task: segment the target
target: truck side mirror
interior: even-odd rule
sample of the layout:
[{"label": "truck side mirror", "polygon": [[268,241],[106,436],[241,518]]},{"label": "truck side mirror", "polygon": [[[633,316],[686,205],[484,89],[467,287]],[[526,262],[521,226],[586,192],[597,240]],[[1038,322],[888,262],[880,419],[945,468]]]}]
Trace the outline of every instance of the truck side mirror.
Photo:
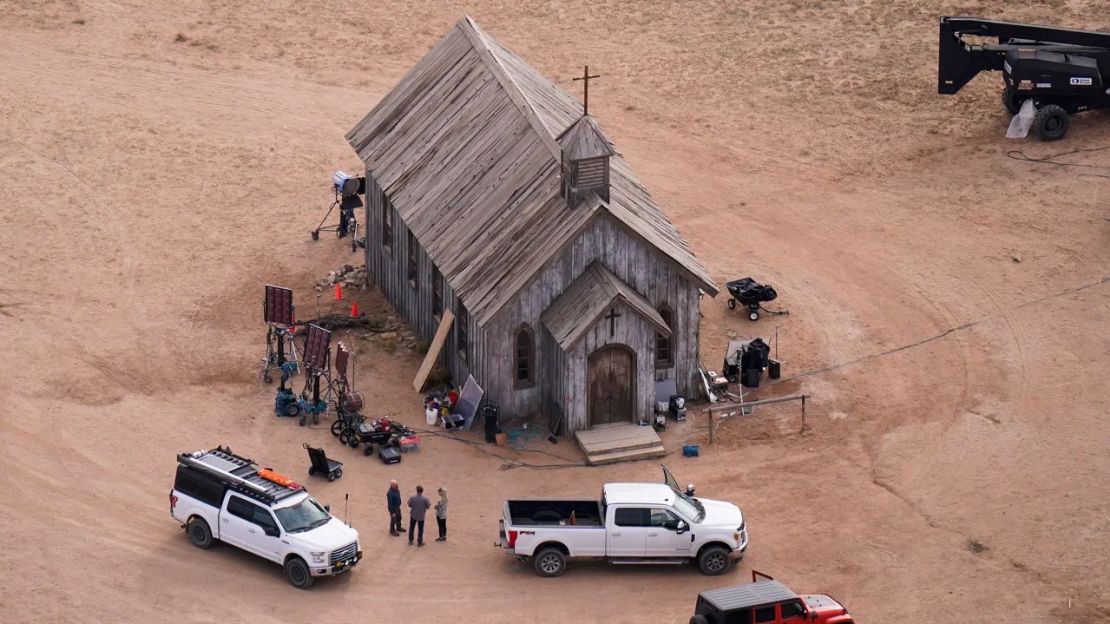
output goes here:
[{"label": "truck side mirror", "polygon": [[677,534],[682,534],[686,532],[688,528],[688,526],[685,521],[679,519],[676,525],[675,530]]},{"label": "truck side mirror", "polygon": [[266,526],[268,527],[264,527],[264,533],[268,536],[275,537],[279,537],[280,535],[279,529],[276,527]]},{"label": "truck side mirror", "polygon": [[330,505],[324,505],[324,508],[326,512],[330,513]]}]

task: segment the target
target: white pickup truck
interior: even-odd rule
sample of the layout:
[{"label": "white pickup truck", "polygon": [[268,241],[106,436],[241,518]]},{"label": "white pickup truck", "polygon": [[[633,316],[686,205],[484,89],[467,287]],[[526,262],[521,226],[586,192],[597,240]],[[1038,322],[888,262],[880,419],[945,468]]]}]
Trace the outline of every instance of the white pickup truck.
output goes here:
[{"label": "white pickup truck", "polygon": [[310,587],[316,576],[334,575],[351,569],[363,557],[357,531],[331,515],[328,507],[322,506],[298,484],[283,476],[266,469],[260,470],[252,460],[233,454],[229,449],[220,447],[215,450],[180,454],[174,487],[169,496],[171,517],[181,523],[192,543],[199,548],[208,549],[217,541],[222,541],[282,565],[290,584],[302,589]]},{"label": "white pickup truck", "polygon": [[664,483],[614,483],[604,485],[600,500],[510,500],[505,503],[498,545],[523,560],[531,560],[536,573],[547,578],[563,574],[569,558],[604,559],[617,564],[667,564],[696,563],[704,575],[716,575],[726,572],[733,561],[741,558],[748,547],[747,531],[741,509],[730,503],[694,497],[692,485],[683,492],[664,466]]}]

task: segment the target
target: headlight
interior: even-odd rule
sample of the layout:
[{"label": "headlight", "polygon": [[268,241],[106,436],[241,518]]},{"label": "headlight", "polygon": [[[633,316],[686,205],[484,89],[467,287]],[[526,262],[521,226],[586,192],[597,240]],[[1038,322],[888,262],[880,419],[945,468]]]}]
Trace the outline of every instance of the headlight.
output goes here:
[{"label": "headlight", "polygon": [[310,554],[313,560],[313,563],[317,563],[317,564],[325,562],[325,558],[326,552],[311,552]]}]

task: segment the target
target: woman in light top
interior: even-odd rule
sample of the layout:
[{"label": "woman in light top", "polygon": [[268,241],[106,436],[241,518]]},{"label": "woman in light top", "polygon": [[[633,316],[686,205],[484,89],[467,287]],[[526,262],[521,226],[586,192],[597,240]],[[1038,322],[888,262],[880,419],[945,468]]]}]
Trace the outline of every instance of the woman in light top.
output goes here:
[{"label": "woman in light top", "polygon": [[447,540],[447,510],[448,502],[447,491],[445,487],[438,488],[439,499],[435,505],[435,513],[439,532],[439,536],[435,541],[444,542]]}]

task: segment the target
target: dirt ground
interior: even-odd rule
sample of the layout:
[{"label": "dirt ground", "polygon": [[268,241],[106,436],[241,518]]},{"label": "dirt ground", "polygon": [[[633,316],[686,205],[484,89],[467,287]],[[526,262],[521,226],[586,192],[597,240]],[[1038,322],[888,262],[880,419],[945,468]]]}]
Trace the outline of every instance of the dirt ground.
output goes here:
[{"label": "dirt ground", "polygon": [[[1102,0],[1055,0],[1043,3],[846,0],[834,2],[580,2],[276,3],[0,2],[0,343],[9,355],[0,386],[0,622],[253,621],[686,622],[699,590],[745,581],[751,567],[772,574],[799,591],[827,592],[844,602],[860,622],[1110,622],[1110,384],[1110,149],[1063,157],[1096,168],[1058,167],[1008,159],[1010,149],[1034,156],[1110,146],[1110,113],[1077,116],[1065,142],[1007,141],[998,76],[983,75],[955,98],[935,94],[936,16],[959,13],[1110,31]],[[746,512],[753,545],[739,572],[713,579],[686,569],[574,565],[562,579],[544,580],[492,548],[501,501],[510,496],[594,496],[603,481],[658,479],[654,461],[599,468],[505,469],[511,454],[433,437],[399,466],[386,467],[338,447],[324,428],[303,429],[272,416],[272,390],[253,379],[265,336],[258,305],[264,282],[295,286],[302,317],[313,313],[312,282],[356,256],[334,239],[307,237],[329,202],[328,174],[359,165],[342,136],[464,12],[567,89],[584,63],[599,73],[590,108],[720,283],[749,274],[774,285],[790,315],[749,323],[718,298],[703,301],[702,351],[716,364],[730,333],[778,337],[785,380],[760,390],[760,399],[805,391],[811,430],[800,436],[797,405],[761,408],[751,418],[726,420],[711,448],[698,421],[667,435],[672,447],[688,439],[703,443],[702,457],[666,461],[705,496],[736,501]],[[343,480],[309,486],[319,499],[341,509],[345,492],[369,558],[353,573],[302,592],[290,588],[276,567],[229,548],[195,550],[166,512],[176,452],[225,444],[295,475],[307,464],[302,441],[325,445],[347,464]],[[390,478],[452,490],[451,540],[416,551],[387,536],[383,494]],[[357,380],[373,414],[392,412],[418,425],[420,400],[409,387],[420,357],[411,350],[357,337]],[[566,441],[523,457],[532,464],[564,464],[579,457]],[[365,309],[384,315],[380,295],[351,292]]]}]

